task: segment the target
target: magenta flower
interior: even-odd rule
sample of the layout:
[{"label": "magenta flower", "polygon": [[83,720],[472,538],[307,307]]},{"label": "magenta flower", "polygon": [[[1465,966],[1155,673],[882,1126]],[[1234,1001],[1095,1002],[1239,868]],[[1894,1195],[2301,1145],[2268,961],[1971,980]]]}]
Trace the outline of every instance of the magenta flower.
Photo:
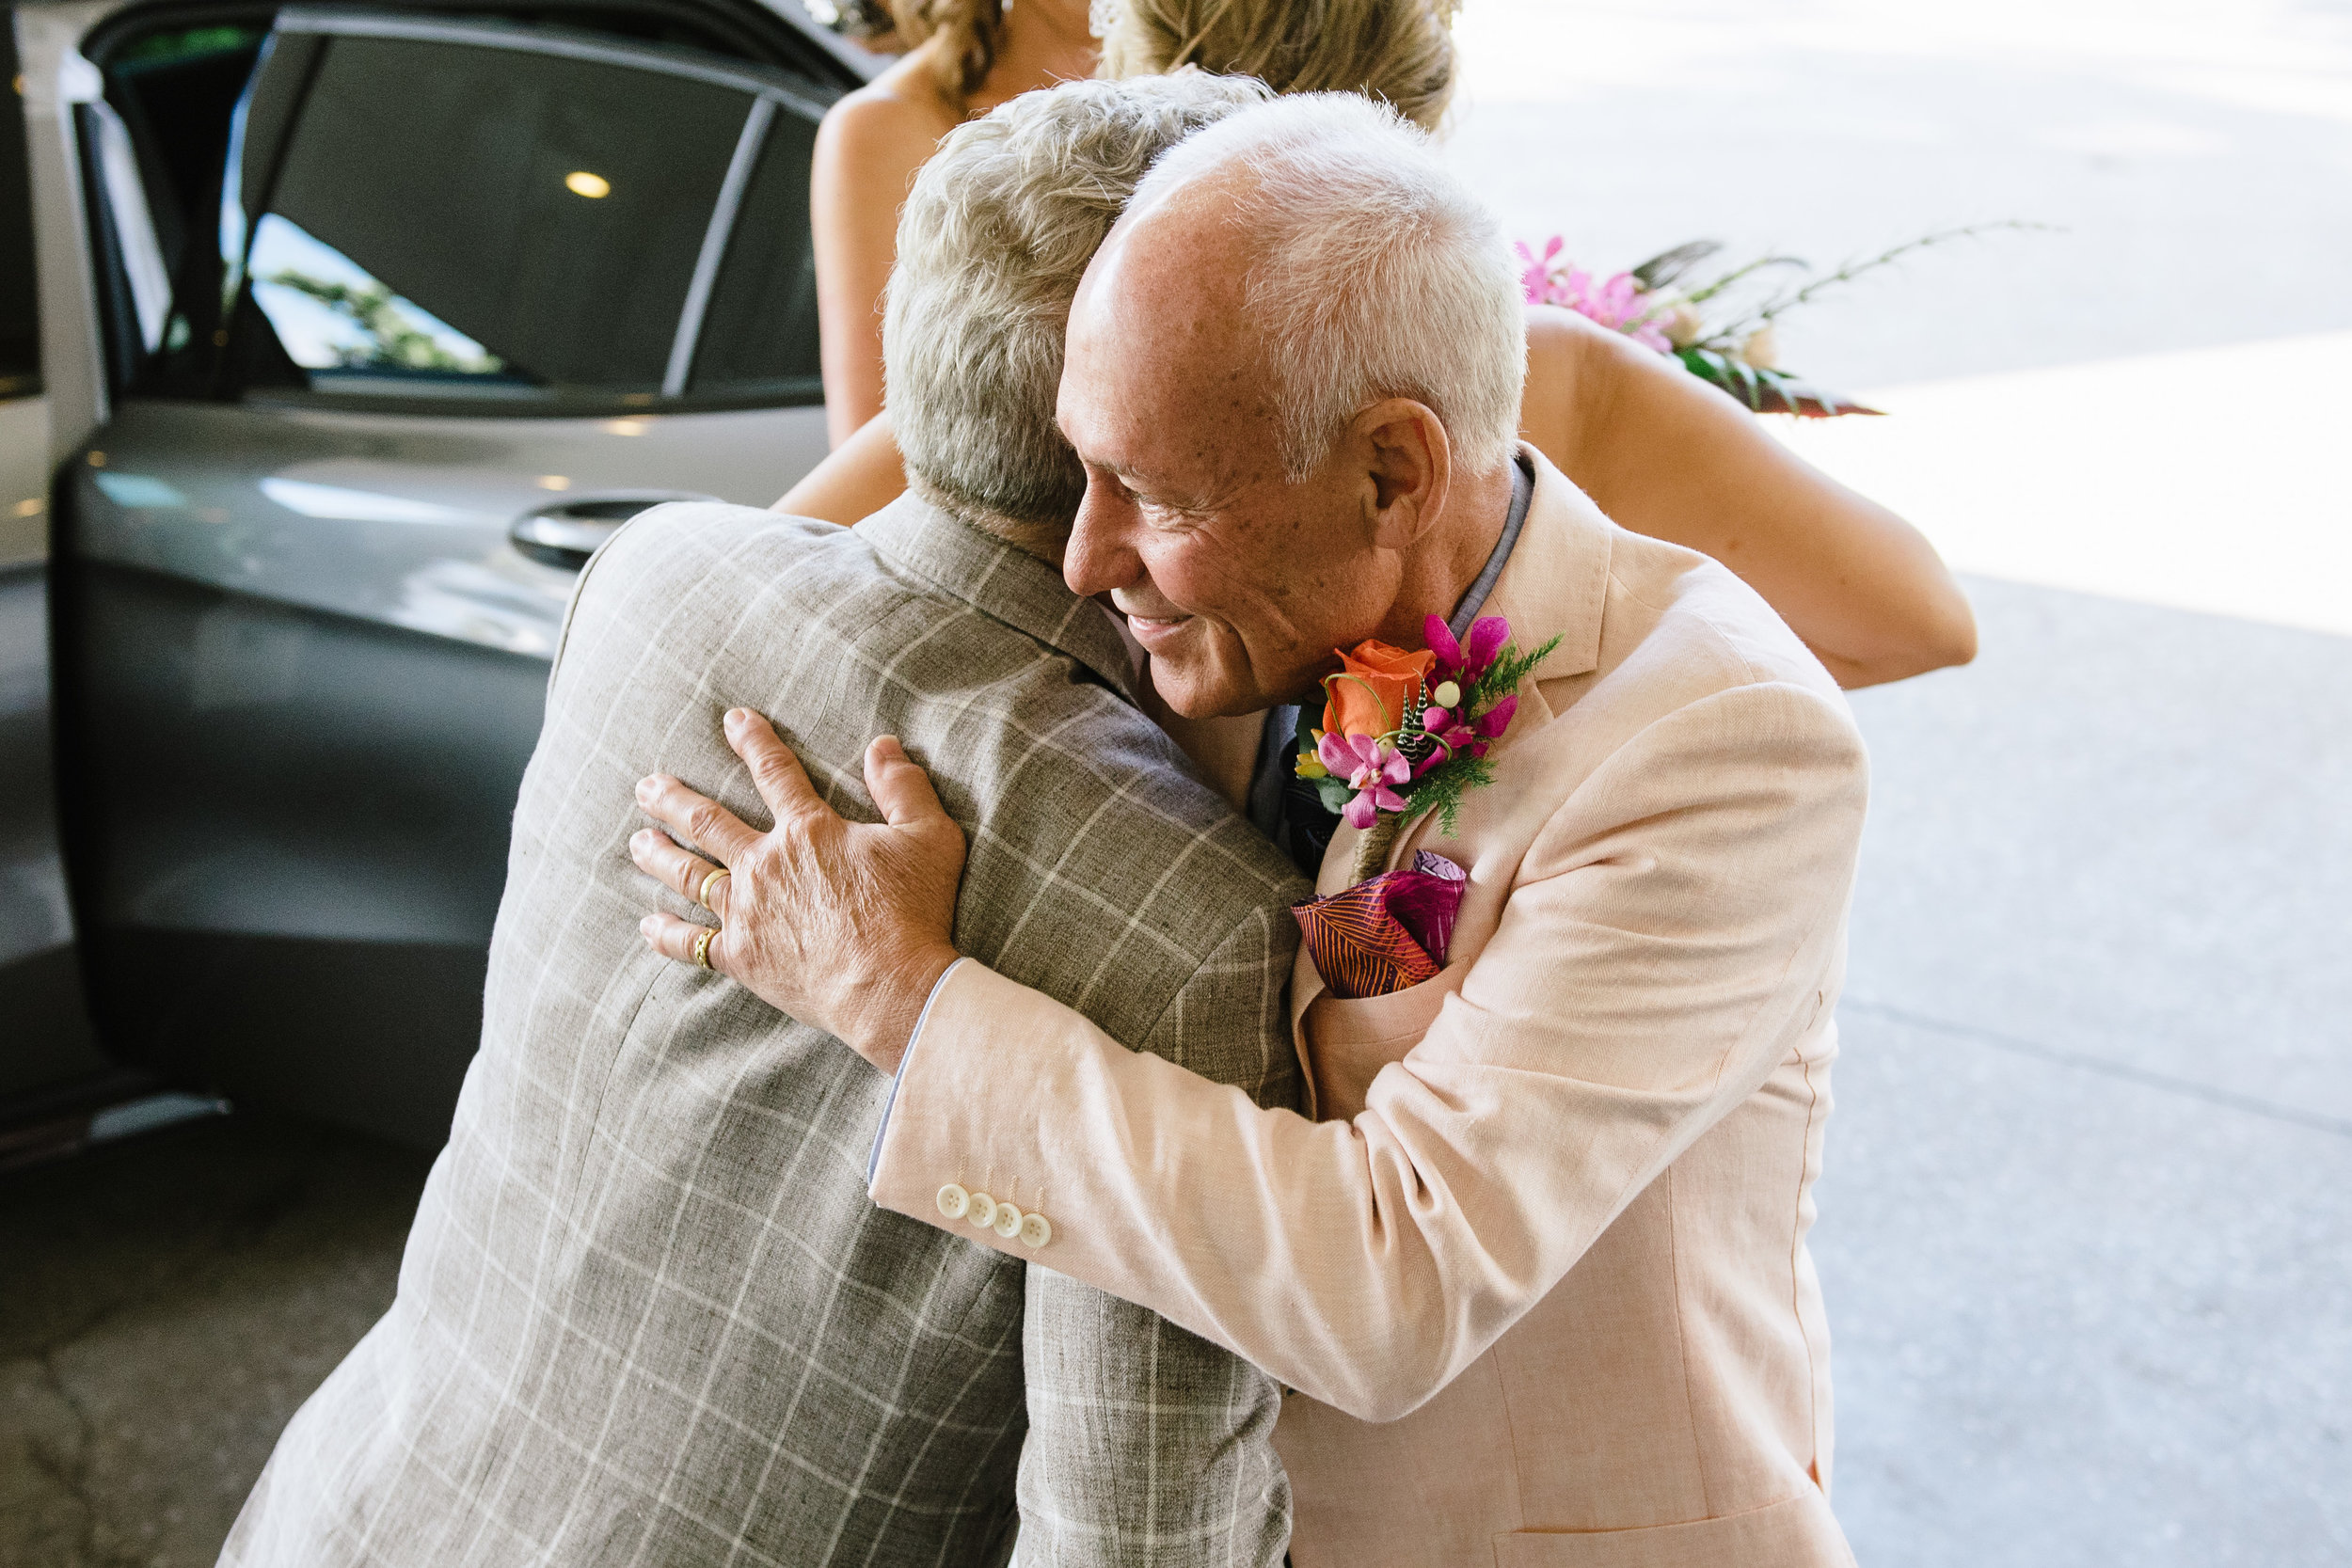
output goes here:
[{"label": "magenta flower", "polygon": [[1537,258],[1522,241],[1514,245],[1524,262],[1521,280],[1527,302],[1533,304],[1557,303],[1551,298],[1553,260],[1564,247],[1564,238],[1556,233],[1548,243],[1541,258]]},{"label": "magenta flower", "polygon": [[1389,743],[1371,736],[1325,732],[1316,753],[1332,777],[1342,779],[1358,794],[1341,810],[1343,820],[1359,831],[1371,828],[1379,811],[1402,812],[1407,802],[1390,786],[1408,782],[1413,772],[1406,759]]},{"label": "magenta flower", "polygon": [[1499,616],[1479,617],[1472,625],[1466,643],[1456,641],[1444,620],[1433,613],[1425,618],[1424,634],[1429,649],[1438,656],[1429,689],[1451,680],[1466,686],[1476,681],[1491,666],[1510,635],[1508,619]]},{"label": "magenta flower", "polygon": [[1650,305],[1648,296],[1630,273],[1621,272],[1603,280],[1570,263],[1554,260],[1564,246],[1561,235],[1550,238],[1540,259],[1522,242],[1515,245],[1524,262],[1521,279],[1527,304],[1561,306],[1634,339],[1657,353],[1668,352],[1672,345],[1662,326],[1662,313]]}]

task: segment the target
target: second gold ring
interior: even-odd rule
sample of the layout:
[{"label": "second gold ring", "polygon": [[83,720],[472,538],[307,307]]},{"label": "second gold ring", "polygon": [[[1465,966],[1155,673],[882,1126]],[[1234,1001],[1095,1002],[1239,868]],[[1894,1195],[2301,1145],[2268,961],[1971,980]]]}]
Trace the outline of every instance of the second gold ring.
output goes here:
[{"label": "second gold ring", "polygon": [[712,968],[708,957],[708,949],[718,931],[716,927],[703,927],[694,941],[692,951],[692,960],[695,965],[707,970]]}]

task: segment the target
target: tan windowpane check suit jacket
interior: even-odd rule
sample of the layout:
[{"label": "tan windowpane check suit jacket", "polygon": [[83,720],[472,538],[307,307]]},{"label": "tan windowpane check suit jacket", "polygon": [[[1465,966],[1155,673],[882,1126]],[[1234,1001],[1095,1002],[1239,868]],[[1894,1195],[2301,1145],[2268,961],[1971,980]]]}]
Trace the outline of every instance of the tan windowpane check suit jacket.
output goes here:
[{"label": "tan windowpane check suit jacket", "polygon": [[[727,980],[648,954],[634,927],[650,903],[698,914],[633,870],[634,781],[670,770],[756,822],[766,815],[719,727],[730,705],[770,714],[835,808],[871,821],[859,759],[873,735],[896,732],[930,773],[972,846],[956,935],[961,949],[1081,1009],[1113,1037],[1281,1105],[1297,1088],[1282,991],[1296,934],[1284,907],[1307,891],[1289,864],[1233,815],[1130,702],[1128,654],[1104,617],[1042,563],[908,498],[852,531],[731,506],[668,505],[626,527],[584,573],[551,682],[545,730],[523,784],[490,967],[483,1043],[421,1207],[392,1308],[295,1417],[232,1533],[224,1563],[288,1568],[355,1564],[957,1565],[1003,1561],[1018,1496],[1025,1568],[1064,1563],[1275,1564],[1288,1534],[1288,1486],[1270,1446],[1279,1390],[1228,1352],[1046,1269],[1054,1249],[1006,1256],[870,1205],[866,1161],[891,1085],[828,1035],[796,1024]],[[1052,1217],[1052,1181],[974,1168],[964,1181]]]}]

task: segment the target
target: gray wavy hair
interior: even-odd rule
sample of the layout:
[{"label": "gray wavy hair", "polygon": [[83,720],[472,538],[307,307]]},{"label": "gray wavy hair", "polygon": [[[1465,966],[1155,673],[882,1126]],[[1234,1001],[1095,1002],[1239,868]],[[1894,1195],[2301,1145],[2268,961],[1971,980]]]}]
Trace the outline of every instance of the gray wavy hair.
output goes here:
[{"label": "gray wavy hair", "polygon": [[1068,314],[1078,282],[1098,246],[1153,162],[1190,133],[1271,96],[1263,83],[1187,70],[1158,77],[1075,81],[1022,95],[950,134],[915,180],[900,218],[883,326],[885,397],[912,489],[971,523],[1048,553],[1065,534],[1084,493],[1084,472],[1054,421]]},{"label": "gray wavy hair", "polygon": [[1224,119],[1161,158],[1135,192],[1137,203],[1152,203],[1179,185],[1240,164],[1251,177],[1234,189],[1232,218],[1252,239],[1244,306],[1265,356],[1279,410],[1279,450],[1288,479],[1300,483],[1326,460],[1354,415],[1385,397],[1411,397],[1438,415],[1464,472],[1480,475],[1501,468],[1516,448],[1526,355],[1523,296],[1493,216],[1446,167],[1426,135],[1387,105],[1348,91],[1289,95]]}]

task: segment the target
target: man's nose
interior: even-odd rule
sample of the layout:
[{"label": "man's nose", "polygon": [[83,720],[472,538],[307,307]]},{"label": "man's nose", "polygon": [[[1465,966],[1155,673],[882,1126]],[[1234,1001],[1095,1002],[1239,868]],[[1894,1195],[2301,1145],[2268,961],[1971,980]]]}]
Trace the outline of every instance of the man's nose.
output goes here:
[{"label": "man's nose", "polygon": [[1063,560],[1063,573],[1067,585],[1079,596],[1090,597],[1134,584],[1141,575],[1140,561],[1127,541],[1132,508],[1107,493],[1108,487],[1090,476],[1073,522]]}]

